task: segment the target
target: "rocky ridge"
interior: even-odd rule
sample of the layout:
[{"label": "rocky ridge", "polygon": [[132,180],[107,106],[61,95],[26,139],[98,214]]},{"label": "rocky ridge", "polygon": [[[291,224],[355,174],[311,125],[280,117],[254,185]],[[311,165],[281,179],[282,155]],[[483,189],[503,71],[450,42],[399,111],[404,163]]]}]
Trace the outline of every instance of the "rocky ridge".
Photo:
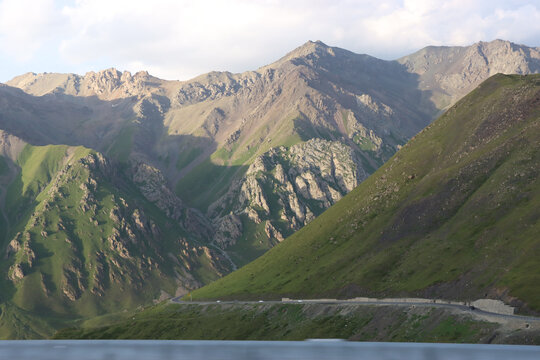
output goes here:
[{"label": "rocky ridge", "polygon": [[128,71],[121,72],[113,68],[96,72],[90,71],[83,76],[74,74],[38,73],[28,73],[18,76],[7,82],[7,85],[19,88],[30,94],[40,96],[50,93],[84,97],[95,96],[103,100],[109,100],[136,96],[149,95],[153,93],[161,93],[160,86],[164,81],[150,75],[145,71],[138,72],[133,75]]},{"label": "rocky ridge", "polygon": [[443,108],[453,104],[489,77],[498,73],[509,74],[531,74],[540,72],[540,48],[529,47],[502,40],[496,40],[489,42],[479,42],[467,47],[437,47],[433,46],[427,47],[413,54],[401,58],[397,61],[403,65],[412,73],[419,75],[419,87],[424,90],[433,92],[432,99],[439,108]]}]

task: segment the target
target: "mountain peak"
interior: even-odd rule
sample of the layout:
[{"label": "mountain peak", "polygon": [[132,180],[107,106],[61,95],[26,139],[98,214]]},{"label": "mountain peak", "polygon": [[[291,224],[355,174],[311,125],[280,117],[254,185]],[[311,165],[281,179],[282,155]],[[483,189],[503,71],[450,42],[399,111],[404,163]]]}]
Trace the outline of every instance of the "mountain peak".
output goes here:
[{"label": "mountain peak", "polygon": [[[105,74],[114,76],[115,75],[121,75],[122,73],[114,67],[112,67],[110,68],[97,71],[98,74]],[[96,72],[93,71],[87,72],[89,73],[96,73]]]},{"label": "mountain peak", "polygon": [[278,67],[289,61],[295,59],[308,57],[312,56],[317,57],[325,56],[326,55],[335,56],[334,48],[327,45],[320,40],[314,41],[309,40],[305,43],[297,48],[288,53],[283,57],[277,61],[269,65],[268,67]]},{"label": "mountain peak", "polygon": [[304,49],[302,48],[314,50],[319,49],[326,49],[330,48],[330,47],[320,40],[312,41],[313,40],[308,40],[308,41],[296,49]]},{"label": "mountain peak", "polygon": [[332,48],[319,40],[315,41],[310,40],[305,43],[299,47],[289,53],[284,57],[290,59],[298,57],[302,57],[307,56],[314,53],[319,54],[325,53],[329,53]]}]

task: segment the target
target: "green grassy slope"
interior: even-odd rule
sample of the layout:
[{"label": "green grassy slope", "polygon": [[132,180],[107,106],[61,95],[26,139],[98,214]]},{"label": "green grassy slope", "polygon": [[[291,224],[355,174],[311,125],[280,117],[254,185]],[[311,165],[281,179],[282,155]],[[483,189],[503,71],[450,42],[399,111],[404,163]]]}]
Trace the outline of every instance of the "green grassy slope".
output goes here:
[{"label": "green grassy slope", "polygon": [[45,146],[27,145],[17,160],[19,174],[7,188],[6,211],[10,227],[9,233],[2,247],[0,270],[4,275],[0,281],[0,302],[3,306],[0,322],[0,338],[30,338],[50,335],[54,329],[72,320],[135,307],[159,298],[163,291],[174,295],[178,288],[189,289],[218,278],[223,270],[205,247],[191,240],[183,228],[146,199],[128,177],[119,173],[98,153],[86,148],[55,145]]},{"label": "green grassy slope", "polygon": [[[161,304],[138,313],[124,314],[124,319],[102,326],[89,325],[78,328],[67,328],[55,334],[55,339],[167,339],[220,340],[301,340],[313,338],[338,338],[356,341],[377,341],[456,342],[479,343],[491,341],[500,342],[508,342],[499,332],[497,324],[477,321],[465,315],[459,315],[443,309],[427,308],[359,306],[351,305],[305,304],[271,304],[232,305],[220,304],[198,305],[169,305]],[[518,330],[515,335],[521,335]]]},{"label": "green grassy slope", "polygon": [[38,195],[47,185],[51,180],[54,175],[62,166],[63,159],[67,157],[67,153],[68,146],[56,146],[52,145],[40,147],[36,147],[27,145],[17,159],[17,164],[21,169],[18,177],[11,183],[7,189],[6,201],[5,208],[10,210],[8,214],[10,222],[14,223],[20,221],[26,214],[27,210],[31,208],[32,203]]},{"label": "green grassy slope", "polygon": [[502,297],[538,311],[540,307],[540,240],[537,235],[540,230],[540,76],[513,76],[497,75],[489,79],[414,138],[378,171],[321,216],[260,258],[237,271],[193,293],[193,298],[275,298],[285,294],[299,297],[371,295],[385,296],[416,295],[462,299],[489,297]]}]

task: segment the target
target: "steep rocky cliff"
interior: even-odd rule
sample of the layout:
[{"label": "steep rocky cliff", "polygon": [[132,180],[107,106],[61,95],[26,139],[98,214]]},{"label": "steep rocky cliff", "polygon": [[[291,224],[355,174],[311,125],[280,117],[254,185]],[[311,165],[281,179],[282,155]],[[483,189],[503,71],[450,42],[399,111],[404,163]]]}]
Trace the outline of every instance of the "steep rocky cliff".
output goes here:
[{"label": "steep rocky cliff", "polygon": [[240,240],[245,240],[253,237],[259,239],[259,243],[272,246],[308,223],[358,185],[369,174],[363,169],[360,158],[351,147],[337,141],[330,141],[319,139],[313,139],[289,148],[281,147],[272,149],[255,159],[241,179],[233,184],[227,194],[210,206],[208,216],[212,219],[216,231],[213,240],[220,248],[227,249],[233,247],[232,251],[236,259],[243,263],[250,259],[249,252],[254,245],[247,242],[241,247],[234,246]]}]

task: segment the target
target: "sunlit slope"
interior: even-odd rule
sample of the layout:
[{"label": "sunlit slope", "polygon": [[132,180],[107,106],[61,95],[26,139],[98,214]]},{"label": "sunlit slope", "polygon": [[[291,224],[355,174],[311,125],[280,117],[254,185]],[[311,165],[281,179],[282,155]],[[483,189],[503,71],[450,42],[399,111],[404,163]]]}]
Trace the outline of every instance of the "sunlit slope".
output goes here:
[{"label": "sunlit slope", "polygon": [[540,76],[496,75],[486,81],[413,139],[378,171],[314,221],[260,258],[241,269],[193,293],[193,298],[247,298],[291,296],[296,297],[348,297],[358,295],[396,296],[409,295],[466,299],[488,297],[499,298],[540,311],[540,184],[538,180],[540,169]]}]

